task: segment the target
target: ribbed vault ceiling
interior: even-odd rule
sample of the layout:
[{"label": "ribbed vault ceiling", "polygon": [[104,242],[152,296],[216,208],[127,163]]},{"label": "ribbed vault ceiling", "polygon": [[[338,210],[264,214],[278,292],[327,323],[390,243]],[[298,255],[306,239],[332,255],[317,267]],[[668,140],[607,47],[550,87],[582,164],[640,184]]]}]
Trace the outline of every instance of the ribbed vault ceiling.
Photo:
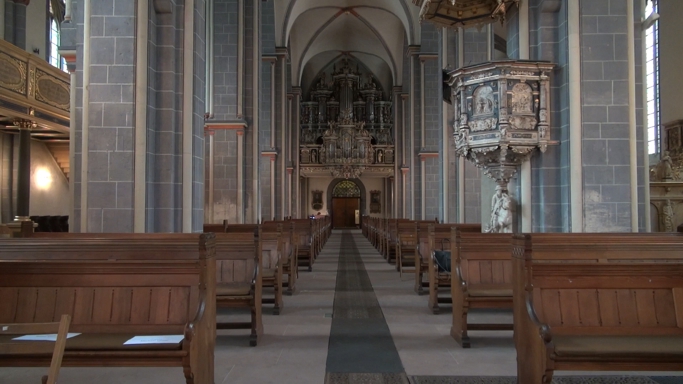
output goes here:
[{"label": "ribbed vault ceiling", "polygon": [[418,19],[419,8],[413,5],[410,0],[283,0],[275,2],[277,46],[288,46],[291,63],[291,76],[293,85],[306,89],[320,71],[344,55],[353,57],[374,73],[385,90],[390,90],[392,86],[400,86],[402,81],[404,45],[420,45],[420,27]]}]

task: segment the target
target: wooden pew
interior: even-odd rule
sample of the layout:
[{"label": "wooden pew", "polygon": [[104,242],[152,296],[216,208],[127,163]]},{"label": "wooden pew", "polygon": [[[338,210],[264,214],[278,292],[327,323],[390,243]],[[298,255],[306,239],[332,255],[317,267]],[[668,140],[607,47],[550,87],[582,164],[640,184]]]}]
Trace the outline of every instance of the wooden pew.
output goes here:
[{"label": "wooden pew", "polygon": [[451,292],[453,313],[451,336],[464,348],[470,348],[470,339],[468,335],[468,330],[513,330],[513,324],[479,323],[474,324],[468,322],[468,314],[471,309],[486,309],[491,308],[512,309],[512,281],[511,234],[497,233],[493,234],[456,230],[454,253],[451,258]]},{"label": "wooden pew", "polygon": [[414,267],[415,256],[418,251],[418,243],[417,222],[412,221],[398,223],[397,232],[396,255],[396,269],[402,277],[402,272],[414,272],[414,270],[405,270],[405,267]]},{"label": "wooden pew", "polygon": [[532,384],[551,383],[554,370],[638,371],[683,371],[683,236],[674,234],[544,234],[516,235],[513,240],[515,292],[514,304],[515,342],[518,359],[518,382]]},{"label": "wooden pew", "polygon": [[216,324],[217,329],[250,329],[249,341],[251,346],[257,346],[263,334],[262,309],[263,289],[262,259],[260,226],[255,226],[254,232],[216,233],[217,286],[216,291],[217,306],[224,308],[246,308],[250,310],[251,322],[229,322],[221,321]]},{"label": "wooden pew", "polygon": [[456,236],[457,230],[468,232],[481,232],[481,224],[476,224],[447,223],[445,224],[430,224],[428,227],[428,237],[427,248],[423,255],[428,255],[428,264],[426,269],[428,273],[428,279],[427,284],[429,296],[428,306],[434,314],[438,314],[440,310],[439,304],[452,304],[452,297],[439,297],[439,288],[447,288],[450,294],[451,280],[451,275],[450,271],[440,271],[435,260],[435,251],[439,250],[451,252],[451,245],[456,243]]},{"label": "wooden pew", "polygon": [[[250,329],[250,345],[256,346],[263,333],[261,304],[263,296],[262,268],[257,268],[261,260],[261,254],[259,250],[258,225],[246,224],[238,227],[239,231],[231,226],[232,233],[215,233],[216,287],[216,301],[218,306],[226,308],[249,308],[251,315],[251,322],[217,322],[215,326],[219,329]],[[85,244],[96,244],[124,239],[130,244],[130,251],[126,257],[132,260],[145,257],[150,252],[168,253],[170,257],[186,258],[194,255],[192,240],[197,234],[161,233],[148,234],[144,233],[33,233],[31,238],[46,241],[50,239],[63,241],[69,238],[73,243],[62,243],[62,248],[57,251],[50,250],[37,257],[50,257],[72,259],[80,259],[79,249]],[[12,256],[7,248],[5,252],[0,251],[0,258]],[[107,253],[98,255],[106,260]],[[151,248],[147,245],[152,242]]]},{"label": "wooden pew", "polygon": [[[0,356],[5,355],[18,357],[23,355],[50,354],[50,364],[48,374],[42,377],[42,384],[56,384],[64,353],[71,317],[66,314],[62,314],[59,322],[35,323],[24,323],[0,324],[0,337],[5,336],[11,336],[10,340],[0,342]],[[53,344],[45,340],[15,340],[15,338],[27,335],[39,335],[43,336],[50,335],[56,335]]]},{"label": "wooden pew", "polygon": [[[440,231],[443,229],[445,234],[445,238],[449,240],[450,226],[453,225],[459,226],[461,224],[439,224],[437,220],[429,221],[416,221],[417,225],[418,243],[418,250],[415,254],[415,258],[414,262],[415,268],[415,279],[414,290],[419,296],[425,293],[423,288],[429,288],[429,281],[424,281],[424,275],[429,273],[429,261],[432,255],[432,248],[429,247],[429,226],[437,225]],[[481,231],[480,227],[467,224],[462,228],[473,228],[471,229]]]},{"label": "wooden pew", "polygon": [[[62,366],[182,366],[187,383],[214,383],[215,307],[215,240],[213,234],[177,234],[176,241],[154,241],[152,235],[141,237],[87,239],[57,238],[0,239],[0,323],[53,322],[63,314],[71,315],[70,331],[82,334],[67,340]],[[29,356],[0,356],[0,366],[47,366],[51,362],[48,354],[37,354]],[[180,341],[137,345],[127,345],[123,343],[135,336],[181,334]]]},{"label": "wooden pew", "polygon": [[203,232],[208,233],[219,233],[226,232],[227,221],[222,224],[203,224]]},{"label": "wooden pew", "polygon": [[273,297],[268,297],[262,296],[261,304],[273,304],[273,314],[279,314],[283,306],[283,265],[285,262],[283,249],[283,237],[282,222],[267,221],[260,225],[254,224],[231,224],[226,226],[227,233],[234,234],[252,234],[261,227],[262,235],[260,239],[261,245],[261,271],[262,279],[261,283],[263,288],[273,288]]},{"label": "wooden pew", "polygon": [[397,253],[398,235],[398,224],[410,222],[410,219],[390,219],[388,225],[387,237],[386,242],[386,248],[384,256],[388,263],[395,262]]},{"label": "wooden pew", "polygon": [[262,297],[262,303],[267,304],[273,304],[273,314],[278,316],[283,306],[283,265],[284,258],[283,239],[283,223],[267,222],[262,223],[262,237],[261,241],[262,259],[261,265],[263,268],[263,286],[273,288],[273,298]]},{"label": "wooden pew", "polygon": [[315,242],[313,228],[313,219],[293,219],[292,222],[294,225],[295,237],[296,239],[298,266],[306,266],[309,272],[312,271],[312,267],[315,257]]},{"label": "wooden pew", "polygon": [[287,289],[283,293],[292,296],[296,290],[296,281],[298,277],[297,243],[295,234],[294,225],[289,219],[284,221],[276,221],[264,222],[264,225],[268,225],[272,223],[277,224],[281,224],[283,227],[281,239],[282,245],[282,253],[281,257],[282,275],[287,277],[287,281],[282,281],[282,287]]}]

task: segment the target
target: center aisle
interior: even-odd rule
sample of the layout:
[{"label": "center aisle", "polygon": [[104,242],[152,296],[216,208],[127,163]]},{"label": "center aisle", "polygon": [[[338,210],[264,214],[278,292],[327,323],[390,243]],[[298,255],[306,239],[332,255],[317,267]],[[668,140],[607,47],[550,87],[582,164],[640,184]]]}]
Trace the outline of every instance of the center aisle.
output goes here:
[{"label": "center aisle", "polygon": [[341,245],[339,249],[339,264],[336,283],[334,307],[326,369],[326,383],[330,384],[363,382],[384,383],[408,383],[401,361],[371,284],[362,259],[356,245],[356,237],[349,230],[343,230],[341,237]]}]

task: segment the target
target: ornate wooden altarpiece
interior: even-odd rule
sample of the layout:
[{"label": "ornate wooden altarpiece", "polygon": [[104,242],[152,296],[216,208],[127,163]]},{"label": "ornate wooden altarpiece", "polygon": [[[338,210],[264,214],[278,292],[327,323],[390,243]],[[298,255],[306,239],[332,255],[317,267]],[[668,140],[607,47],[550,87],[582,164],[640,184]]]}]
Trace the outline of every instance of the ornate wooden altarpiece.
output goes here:
[{"label": "ornate wooden altarpiece", "polygon": [[669,232],[676,231],[677,226],[683,223],[683,144],[681,138],[683,134],[683,120],[676,120],[663,125],[662,146],[663,150],[660,161],[650,168],[650,203],[654,210],[656,221],[652,227],[652,231]]}]

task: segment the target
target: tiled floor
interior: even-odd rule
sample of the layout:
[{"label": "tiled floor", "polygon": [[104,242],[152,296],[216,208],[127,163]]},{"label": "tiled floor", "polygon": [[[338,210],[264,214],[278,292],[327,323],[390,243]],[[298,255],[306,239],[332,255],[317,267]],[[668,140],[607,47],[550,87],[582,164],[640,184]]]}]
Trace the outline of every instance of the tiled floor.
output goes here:
[{"label": "tiled floor", "polygon": [[[264,311],[264,336],[259,346],[249,347],[246,331],[219,331],[215,354],[216,383],[270,383],[323,384],[336,276],[338,252],[341,236],[335,231],[314,265],[312,273],[301,270],[297,295],[285,297],[285,305],[279,316],[272,315],[268,306]],[[392,335],[407,375],[442,376],[514,376],[516,356],[510,332],[470,332],[472,349],[462,349],[449,335],[451,313],[445,307],[439,315],[432,315],[427,306],[427,296],[417,296],[413,291],[413,275],[404,275],[401,279],[393,266],[388,265],[358,231],[355,240]],[[78,384],[149,383],[185,383],[180,368],[67,368],[61,370],[60,383]],[[46,369],[0,368],[0,384],[37,383]],[[511,320],[510,314],[492,312],[484,314],[474,312],[471,316],[474,321],[487,317],[496,322]],[[248,314],[223,316],[239,316],[248,319]],[[660,375],[670,376],[671,372]]]}]

